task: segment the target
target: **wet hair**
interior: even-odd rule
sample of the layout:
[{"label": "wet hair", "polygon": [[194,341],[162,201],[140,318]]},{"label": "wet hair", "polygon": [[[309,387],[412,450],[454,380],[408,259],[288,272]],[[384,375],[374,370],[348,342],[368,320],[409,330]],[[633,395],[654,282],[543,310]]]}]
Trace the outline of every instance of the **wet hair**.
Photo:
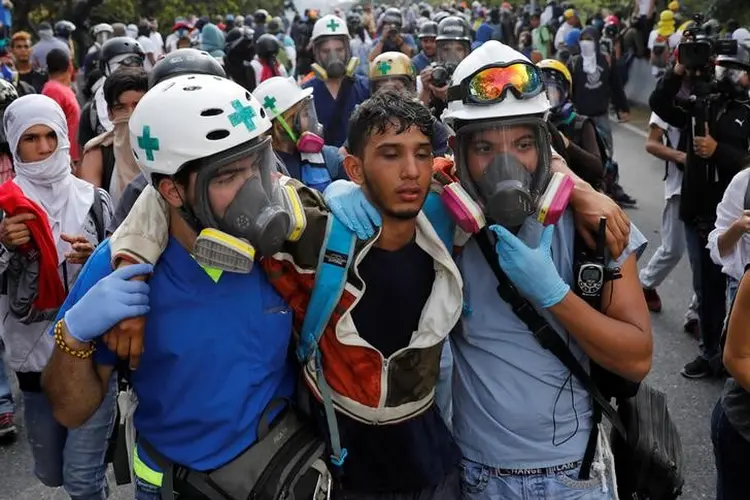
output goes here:
[{"label": "wet hair", "polygon": [[131,91],[148,92],[148,75],[141,67],[120,67],[106,79],[103,88],[103,94],[108,107],[112,108],[117,102],[120,96],[127,91]]},{"label": "wet hair", "polygon": [[69,53],[62,49],[56,48],[49,51],[46,57],[47,69],[49,74],[58,74],[68,72],[70,65],[70,57]]},{"label": "wet hair", "polygon": [[400,134],[415,126],[427,137],[434,142],[434,128],[436,120],[429,110],[419,101],[409,96],[384,89],[363,102],[355,111],[349,121],[348,140],[348,148],[354,156],[362,158],[368,140],[374,135],[379,135],[391,131]]}]

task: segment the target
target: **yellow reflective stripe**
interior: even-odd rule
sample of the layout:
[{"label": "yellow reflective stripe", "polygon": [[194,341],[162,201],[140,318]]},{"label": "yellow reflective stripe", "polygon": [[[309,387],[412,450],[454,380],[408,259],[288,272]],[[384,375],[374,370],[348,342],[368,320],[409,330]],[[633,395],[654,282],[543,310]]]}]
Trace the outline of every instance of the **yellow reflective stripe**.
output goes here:
[{"label": "yellow reflective stripe", "polygon": [[138,453],[138,448],[136,445],[133,456],[133,470],[136,476],[145,481],[157,487],[162,487],[163,474],[152,469],[140,460]]}]

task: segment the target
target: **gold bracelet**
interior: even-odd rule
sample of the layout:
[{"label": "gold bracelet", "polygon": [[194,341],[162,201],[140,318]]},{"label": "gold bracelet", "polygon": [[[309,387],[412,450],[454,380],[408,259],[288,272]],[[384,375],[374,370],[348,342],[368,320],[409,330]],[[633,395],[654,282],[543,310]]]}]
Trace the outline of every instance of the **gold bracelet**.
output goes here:
[{"label": "gold bracelet", "polygon": [[96,348],[93,342],[89,342],[89,347],[80,350],[72,349],[65,341],[64,320],[61,320],[57,322],[54,328],[54,339],[57,347],[68,355],[81,359],[90,359],[96,350]]}]

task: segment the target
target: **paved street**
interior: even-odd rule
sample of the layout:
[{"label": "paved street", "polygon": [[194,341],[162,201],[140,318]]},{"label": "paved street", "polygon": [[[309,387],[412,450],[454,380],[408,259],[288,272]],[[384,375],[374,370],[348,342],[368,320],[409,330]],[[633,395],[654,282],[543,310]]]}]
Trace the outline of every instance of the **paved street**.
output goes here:
[{"label": "paved street", "polygon": [[[679,371],[683,364],[693,358],[697,352],[696,342],[682,331],[683,316],[691,295],[691,282],[686,256],[678,268],[659,289],[663,302],[664,312],[653,316],[653,328],[655,340],[655,353],[652,373],[649,377],[650,384],[667,393],[672,414],[680,428],[687,465],[686,475],[687,483],[683,498],[690,500],[714,498],[714,474],[713,457],[709,434],[710,424],[710,413],[721,389],[721,381],[690,381],[680,376]],[[651,243],[641,262],[643,266],[660,242],[659,229],[663,198],[664,163],[645,154],[644,138],[629,130],[615,126],[615,152],[620,164],[622,183],[630,194],[638,200],[640,208],[629,211],[631,217]],[[23,431],[18,442],[10,447],[0,448],[0,500],[62,500],[68,497],[61,491],[52,491],[39,485],[31,473],[29,449]],[[116,488],[111,497],[118,500],[132,499],[132,491],[127,488]],[[18,413],[18,420],[23,428],[22,413]]]}]

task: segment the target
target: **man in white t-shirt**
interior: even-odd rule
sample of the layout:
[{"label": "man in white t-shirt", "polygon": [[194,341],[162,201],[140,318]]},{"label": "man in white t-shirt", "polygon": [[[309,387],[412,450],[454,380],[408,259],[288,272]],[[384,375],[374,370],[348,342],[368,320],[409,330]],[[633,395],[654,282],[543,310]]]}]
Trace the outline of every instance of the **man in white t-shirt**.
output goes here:
[{"label": "man in white t-shirt", "polygon": [[161,35],[158,30],[158,20],[152,18],[149,19],[149,23],[151,31],[149,37],[151,41],[154,48],[155,59],[158,60],[164,53],[164,41]]},{"label": "man in white t-shirt", "polygon": [[151,31],[150,25],[147,20],[143,20],[139,23],[138,30],[138,36],[137,40],[141,47],[145,55],[144,62],[144,69],[146,72],[150,72],[157,60],[157,54],[156,49],[150,37]]},{"label": "man in white t-shirt", "polygon": [[[640,279],[649,309],[653,312],[660,312],[662,307],[661,300],[656,289],[676,266],[682,258],[686,248],[686,237],[683,223],[679,217],[679,212],[683,166],[686,158],[686,153],[679,150],[681,132],[668,124],[653,112],[649,122],[649,133],[646,143],[646,150],[655,157],[665,161],[665,170],[664,185],[665,203],[662,215],[661,232],[661,244],[654,253],[646,267],[641,270]],[[686,318],[686,330],[689,325],[697,325],[697,300],[694,294]],[[694,275],[693,290],[699,290]],[[692,255],[690,261],[693,268]]]}]

